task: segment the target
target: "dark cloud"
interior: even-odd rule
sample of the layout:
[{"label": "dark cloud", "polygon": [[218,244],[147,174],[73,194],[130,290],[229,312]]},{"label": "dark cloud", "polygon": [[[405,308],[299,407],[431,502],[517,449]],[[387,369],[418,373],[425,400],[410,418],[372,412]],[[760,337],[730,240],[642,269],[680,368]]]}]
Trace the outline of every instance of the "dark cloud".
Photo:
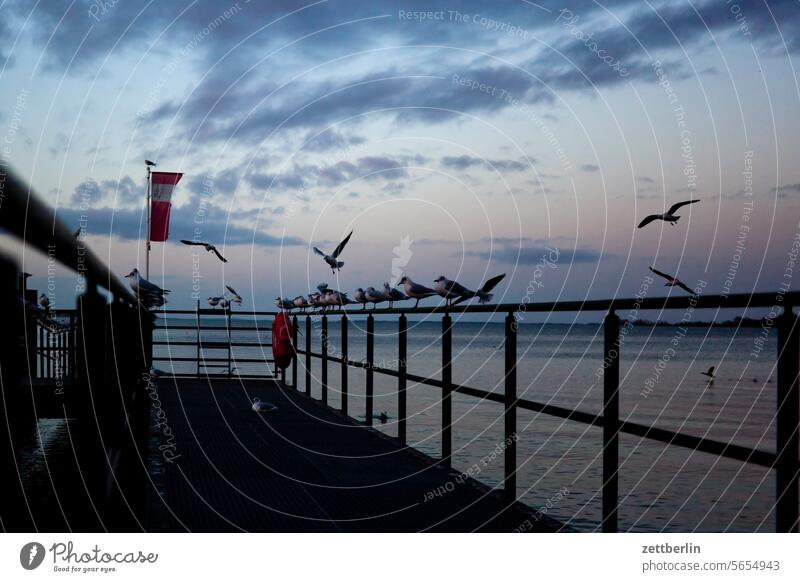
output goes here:
[{"label": "dark cloud", "polygon": [[530,163],[522,161],[503,159],[491,159],[479,158],[467,155],[462,155],[458,156],[446,156],[441,158],[440,162],[443,167],[460,170],[464,170],[475,167],[483,167],[500,171],[523,171],[530,168]]},{"label": "dark cloud", "polygon": [[599,171],[599,166],[594,164],[585,164],[580,167],[581,170],[585,172],[592,173]]},{"label": "dark cloud", "polygon": [[522,265],[535,265],[541,263],[544,257],[550,258],[555,254],[553,249],[557,250],[558,264],[567,265],[574,263],[595,263],[605,256],[609,256],[592,249],[563,247],[555,244],[549,244],[544,241],[525,239],[495,239],[491,250],[471,250],[464,253],[466,255],[480,258],[487,261],[492,260],[503,264]]},{"label": "dark cloud", "polygon": [[332,150],[343,150],[355,145],[359,145],[365,142],[365,138],[354,135],[346,135],[333,129],[328,129],[318,134],[312,132],[307,135],[300,149],[313,152],[326,152]]},{"label": "dark cloud", "polygon": [[775,195],[779,198],[785,198],[791,195],[795,195],[800,194],[800,183],[795,184],[789,184],[781,186],[775,189]]}]

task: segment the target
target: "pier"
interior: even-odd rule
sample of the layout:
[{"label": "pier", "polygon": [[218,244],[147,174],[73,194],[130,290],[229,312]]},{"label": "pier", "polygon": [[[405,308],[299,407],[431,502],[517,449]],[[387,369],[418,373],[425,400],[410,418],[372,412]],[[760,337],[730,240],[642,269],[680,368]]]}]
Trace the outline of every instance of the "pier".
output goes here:
[{"label": "pier", "polygon": [[[114,274],[87,249],[80,248],[72,233],[14,177],[8,176],[0,227],[84,275],[88,283],[74,310],[59,310],[47,317],[23,300],[30,295],[18,266],[8,258],[0,259],[4,305],[16,305],[0,345],[4,423],[0,462],[10,490],[0,503],[2,528],[12,531],[84,529],[90,531],[509,531],[527,530],[560,531],[562,525],[518,501],[518,461],[525,453],[516,447],[517,411],[524,410],[602,429],[602,531],[618,532],[619,436],[626,435],[763,467],[775,475],[776,532],[798,531],[800,325],[794,310],[800,301],[800,293],[761,293],[742,295],[656,298],[419,308],[349,309],[292,315],[297,355],[287,373],[274,371],[260,321],[276,313],[190,309],[147,312]],[[776,450],[751,448],[622,419],[619,411],[620,313],[636,307],[643,311],[771,308],[779,302],[781,314],[774,321],[777,332]],[[600,415],[519,397],[516,313],[596,312],[604,318],[603,406]],[[503,419],[502,484],[493,489],[453,468],[453,398],[456,393],[496,405]],[[505,364],[501,392],[453,382],[452,316],[469,313],[503,317]],[[71,461],[57,484],[36,484],[57,498],[44,512],[30,497],[31,486],[18,471],[19,448],[40,418],[78,419]],[[441,402],[441,454],[429,457],[410,447],[407,437],[407,397],[410,389],[436,390]],[[413,314],[441,318],[440,372],[435,378],[410,374],[407,368],[408,317]],[[374,430],[374,378],[377,373],[397,380],[398,437],[387,437]],[[154,347],[175,345],[152,335],[175,316],[193,317],[195,340],[183,340],[195,356],[154,356]],[[374,360],[375,316],[393,319],[397,327],[397,367],[383,367]],[[356,360],[348,356],[348,320],[365,320],[366,359]],[[363,410],[348,399],[351,369],[366,371]],[[194,367],[192,371],[153,379],[148,370],[163,363],[180,362]],[[336,411],[327,405],[330,373],[340,374],[341,405]],[[342,326],[340,354],[332,356],[326,346],[331,325]],[[249,407],[254,396],[278,405],[276,413],[255,414]],[[262,373],[234,378],[236,361],[260,364]],[[236,358],[236,348],[260,347],[263,357]],[[256,334],[250,343],[233,338],[233,329]],[[227,340],[204,340],[205,327],[225,335]],[[315,344],[311,318],[319,317],[320,341]],[[311,373],[313,359],[321,363],[319,378]],[[236,317],[254,322],[234,328]],[[320,385],[320,399],[311,398],[314,385]]]}]

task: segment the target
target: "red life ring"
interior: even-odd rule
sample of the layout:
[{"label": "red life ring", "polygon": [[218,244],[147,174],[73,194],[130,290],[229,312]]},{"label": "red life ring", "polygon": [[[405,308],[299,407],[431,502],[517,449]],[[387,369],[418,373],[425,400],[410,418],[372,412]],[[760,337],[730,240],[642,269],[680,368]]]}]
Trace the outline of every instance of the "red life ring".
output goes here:
[{"label": "red life ring", "polygon": [[281,311],[275,318],[272,329],[272,352],[276,367],[282,369],[286,369],[291,363],[295,354],[295,349],[293,345],[293,327],[290,319],[286,312]]}]

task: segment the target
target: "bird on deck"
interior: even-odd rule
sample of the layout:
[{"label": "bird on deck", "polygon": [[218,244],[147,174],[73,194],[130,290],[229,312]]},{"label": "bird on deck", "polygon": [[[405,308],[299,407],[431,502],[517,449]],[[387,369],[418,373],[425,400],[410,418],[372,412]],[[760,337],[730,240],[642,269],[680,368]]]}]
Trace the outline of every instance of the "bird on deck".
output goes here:
[{"label": "bird on deck", "polygon": [[179,241],[185,245],[196,246],[200,246],[204,247],[206,251],[214,253],[221,261],[226,263],[228,261],[221,254],[214,245],[206,242],[198,241],[194,241],[183,239]]},{"label": "bird on deck", "polygon": [[674,214],[683,206],[698,202],[701,200],[689,200],[687,201],[679,202],[670,207],[667,211],[662,214],[655,214],[645,217],[640,223],[637,228],[641,229],[648,224],[656,220],[661,220],[668,222],[674,226],[681,217]]},{"label": "bird on deck", "polygon": [[501,274],[494,277],[485,282],[483,286],[472,294],[466,294],[461,297],[451,304],[454,305],[472,298],[477,297],[479,298],[479,303],[484,304],[492,300],[493,295],[491,292],[496,286],[505,276],[505,274]]},{"label": "bird on deck", "polygon": [[388,282],[384,282],[383,293],[384,296],[389,303],[389,308],[393,307],[394,301],[401,301],[410,299],[405,294],[391,287]]},{"label": "bird on deck", "polygon": [[414,282],[409,276],[403,276],[399,281],[398,286],[403,284],[405,293],[408,297],[416,300],[414,308],[418,307],[419,301],[422,299],[436,295],[437,293],[434,289],[428,288],[421,284]]},{"label": "bird on deck", "polygon": [[436,293],[446,300],[446,305],[450,305],[452,301],[466,296],[473,297],[476,293],[468,289],[457,282],[449,280],[443,275],[434,280],[436,284],[435,289]]},{"label": "bird on deck", "polygon": [[675,277],[659,271],[654,269],[652,266],[648,268],[654,273],[662,277],[667,280],[666,286],[672,287],[675,286],[679,287],[692,295],[696,294],[686,285],[681,281]]},{"label": "bird on deck", "polygon": [[381,292],[377,291],[374,287],[371,286],[366,289],[365,293],[365,297],[369,302],[373,303],[373,308],[377,307],[377,304],[382,302],[386,300],[385,296]]},{"label": "bird on deck", "polygon": [[256,397],[253,400],[251,408],[255,412],[270,412],[278,410],[277,406],[270,403],[261,401],[260,398]]},{"label": "bird on deck", "polygon": [[167,303],[165,295],[171,290],[163,289],[143,277],[135,267],[125,278],[129,278],[129,285],[141,302],[146,308],[159,307]]},{"label": "bird on deck", "polygon": [[346,237],[334,250],[330,255],[326,254],[317,247],[312,247],[315,253],[323,257],[323,259],[331,268],[333,273],[340,270],[344,266],[344,262],[338,260],[339,255],[341,254],[353,233],[352,230]]}]

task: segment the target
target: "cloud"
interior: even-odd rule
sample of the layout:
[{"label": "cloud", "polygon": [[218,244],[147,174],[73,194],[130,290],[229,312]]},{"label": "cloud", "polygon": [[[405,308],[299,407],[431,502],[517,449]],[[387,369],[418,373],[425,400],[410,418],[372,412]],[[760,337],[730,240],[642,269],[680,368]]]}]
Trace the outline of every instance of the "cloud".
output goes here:
[{"label": "cloud", "polygon": [[86,205],[96,205],[103,200],[109,203],[114,202],[119,205],[127,205],[141,203],[146,196],[145,185],[136,183],[131,177],[127,175],[118,181],[114,180],[105,180],[98,182],[90,178],[83,181],[76,186],[68,199],[68,203],[74,206]]},{"label": "cloud", "polygon": [[592,173],[596,172],[600,170],[600,168],[598,165],[590,164],[585,164],[580,167],[580,170],[588,173]]},{"label": "cloud", "polygon": [[605,257],[610,257],[611,255],[587,248],[577,248],[559,245],[554,242],[539,239],[494,237],[490,239],[483,239],[470,246],[480,246],[485,247],[490,244],[490,249],[469,250],[463,253],[467,256],[477,257],[487,261],[492,260],[503,264],[520,265],[534,265],[539,263],[543,257],[550,257],[554,249],[558,250],[559,264],[584,263],[594,263]]},{"label": "cloud", "polygon": [[795,184],[791,184],[783,185],[779,187],[775,188],[774,193],[779,198],[786,198],[790,195],[800,194],[800,182]]},{"label": "cloud", "polygon": [[445,156],[441,158],[440,163],[443,167],[460,170],[464,170],[475,167],[482,167],[499,171],[523,171],[530,168],[530,164],[523,161],[504,159],[488,159],[475,157],[467,155],[462,155],[458,156]]},{"label": "cloud", "polygon": [[318,134],[314,132],[309,132],[304,140],[302,147],[303,150],[313,152],[326,152],[332,150],[343,150],[355,145],[360,145],[366,141],[363,137],[352,135],[346,135],[333,129],[328,129]]}]

